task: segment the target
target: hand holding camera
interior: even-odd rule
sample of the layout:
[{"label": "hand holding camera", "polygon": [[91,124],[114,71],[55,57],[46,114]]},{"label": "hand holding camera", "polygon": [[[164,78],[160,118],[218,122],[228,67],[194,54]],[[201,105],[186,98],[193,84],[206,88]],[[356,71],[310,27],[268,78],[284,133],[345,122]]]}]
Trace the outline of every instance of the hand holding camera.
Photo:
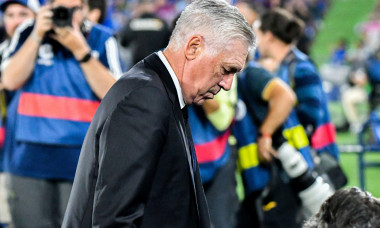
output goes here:
[{"label": "hand holding camera", "polygon": [[36,17],[35,24],[32,34],[36,39],[42,40],[45,34],[53,28],[53,24],[51,19],[53,15],[53,13],[51,10],[51,5],[46,5],[42,7],[41,8]]},{"label": "hand holding camera", "polygon": [[81,59],[91,50],[85,38],[80,30],[80,28],[78,24],[73,24],[73,28],[67,27],[62,28],[58,27],[54,29],[54,30],[56,34],[51,36],[56,40],[73,53],[73,54],[77,60]]},{"label": "hand holding camera", "polygon": [[277,156],[277,152],[273,149],[272,144],[272,140],[271,136],[267,135],[261,135],[257,140],[257,146],[259,158],[261,162],[268,163],[272,160],[273,156],[275,159]]},{"label": "hand holding camera", "polygon": [[36,22],[34,30],[32,35],[37,39],[41,40],[47,32],[52,31],[49,35],[60,43],[65,47],[71,51],[77,59],[82,59],[84,55],[88,53],[90,49],[85,38],[82,33],[80,28],[80,24],[83,20],[83,16],[79,10],[79,7],[68,8],[64,6],[57,6],[47,5],[41,8],[36,18]]},{"label": "hand holding camera", "polygon": [[73,13],[78,8],[67,8],[63,6],[52,7],[51,5],[46,5],[42,7],[37,15],[34,30],[34,34],[41,40],[47,32],[51,32],[57,35],[63,35],[55,32],[56,28],[72,27],[73,21]]}]

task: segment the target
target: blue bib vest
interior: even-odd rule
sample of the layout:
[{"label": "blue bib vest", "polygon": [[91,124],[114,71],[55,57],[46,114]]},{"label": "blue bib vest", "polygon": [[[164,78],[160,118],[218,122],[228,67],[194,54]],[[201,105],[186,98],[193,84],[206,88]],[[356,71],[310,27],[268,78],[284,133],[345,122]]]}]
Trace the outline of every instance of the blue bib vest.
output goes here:
[{"label": "blue bib vest", "polygon": [[230,148],[228,144],[228,138],[230,134],[230,128],[224,131],[220,131],[215,128],[208,120],[204,112],[201,107],[188,106],[189,118],[189,122],[192,133],[194,144],[195,149],[199,165],[202,182],[205,183],[211,180],[214,176],[216,171],[221,167],[226,164],[230,156]]},{"label": "blue bib vest", "polygon": [[[8,108],[7,132],[11,133],[6,135],[4,165],[5,171],[17,175],[47,179],[73,179],[82,143],[93,116],[100,102],[89,86],[82,71],[79,63],[74,57],[71,52],[55,41],[48,37],[43,40],[39,48],[35,67],[31,77],[22,88],[17,91]],[[107,68],[114,72],[112,68],[120,68],[120,61],[115,44],[111,52],[110,45],[115,39],[109,30],[99,25],[89,26],[84,35],[92,51],[92,56],[97,59]],[[11,42],[8,55],[10,56],[21,47],[33,29],[33,23],[19,25],[24,29],[16,36],[17,40]],[[118,63],[114,64],[115,59]]]}]

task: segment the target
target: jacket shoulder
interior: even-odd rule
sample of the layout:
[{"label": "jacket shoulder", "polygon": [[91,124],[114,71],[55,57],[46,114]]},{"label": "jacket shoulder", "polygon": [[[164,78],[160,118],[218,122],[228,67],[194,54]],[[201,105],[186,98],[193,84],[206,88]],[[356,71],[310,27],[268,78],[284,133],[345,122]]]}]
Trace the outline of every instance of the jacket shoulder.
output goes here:
[{"label": "jacket shoulder", "polygon": [[114,92],[121,92],[125,95],[131,92],[137,88],[144,87],[154,87],[159,89],[164,92],[165,90],[164,86],[160,78],[157,73],[153,70],[149,68],[145,67],[143,63],[139,63],[121,77],[114,85],[109,92],[111,95]]},{"label": "jacket shoulder", "polygon": [[103,119],[101,116],[105,118],[113,112],[119,104],[132,97],[135,99],[131,94],[139,90],[143,89],[146,93],[154,94],[154,96],[144,96],[146,98],[150,98],[150,100],[145,100],[143,101],[143,97],[137,102],[151,102],[160,101],[160,103],[171,102],[167,94],[164,86],[157,73],[151,69],[147,68],[141,63],[139,63],[129,71],[122,76],[111,88],[101,102],[96,115],[95,114],[95,118],[99,118]]}]

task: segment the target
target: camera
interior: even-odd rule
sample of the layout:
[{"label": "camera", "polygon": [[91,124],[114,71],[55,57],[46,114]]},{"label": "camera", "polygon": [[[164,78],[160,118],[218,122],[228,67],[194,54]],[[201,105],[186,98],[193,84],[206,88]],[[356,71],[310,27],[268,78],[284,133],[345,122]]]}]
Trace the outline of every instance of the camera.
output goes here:
[{"label": "camera", "polygon": [[335,192],[335,189],[331,186],[320,176],[316,172],[312,172],[308,167],[307,163],[303,156],[292,146],[285,142],[278,149],[278,157],[284,169],[290,178],[292,187],[295,189],[298,195],[302,202],[302,206],[305,217],[310,217],[318,211],[323,202]]},{"label": "camera", "polygon": [[67,26],[72,27],[72,17],[75,10],[75,8],[68,8],[61,6],[59,6],[52,9],[53,15],[52,20],[54,24],[58,27],[65,27]]}]

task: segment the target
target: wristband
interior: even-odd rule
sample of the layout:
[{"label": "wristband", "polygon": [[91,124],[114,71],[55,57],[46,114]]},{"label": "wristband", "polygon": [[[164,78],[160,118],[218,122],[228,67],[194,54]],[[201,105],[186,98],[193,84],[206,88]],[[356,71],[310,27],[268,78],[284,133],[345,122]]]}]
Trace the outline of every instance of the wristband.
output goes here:
[{"label": "wristband", "polygon": [[91,58],[92,56],[91,51],[89,51],[82,59],[78,60],[80,64],[81,63],[85,63],[88,62]]},{"label": "wristband", "polygon": [[270,138],[273,136],[271,135],[266,133],[258,132],[257,137],[258,135],[258,138],[264,137],[265,138]]}]

